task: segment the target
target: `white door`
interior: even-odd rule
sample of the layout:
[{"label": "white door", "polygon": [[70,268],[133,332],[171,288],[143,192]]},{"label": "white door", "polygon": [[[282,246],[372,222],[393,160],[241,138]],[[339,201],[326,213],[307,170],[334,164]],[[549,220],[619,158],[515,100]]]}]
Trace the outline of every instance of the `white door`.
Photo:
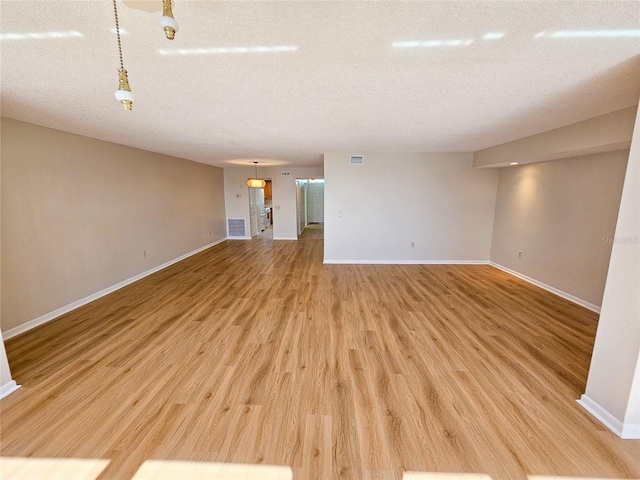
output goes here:
[{"label": "white door", "polygon": [[307,203],[308,223],[324,223],[324,180],[310,181],[307,186]]}]

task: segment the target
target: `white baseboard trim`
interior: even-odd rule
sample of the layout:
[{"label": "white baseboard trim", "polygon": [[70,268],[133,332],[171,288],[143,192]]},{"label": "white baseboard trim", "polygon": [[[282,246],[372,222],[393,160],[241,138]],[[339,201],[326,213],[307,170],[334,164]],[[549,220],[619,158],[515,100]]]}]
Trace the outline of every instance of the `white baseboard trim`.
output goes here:
[{"label": "white baseboard trim", "polygon": [[576,400],[582,407],[622,439],[640,439],[640,424],[630,424],[621,422],[600,405],[585,394],[583,394],[579,400]]},{"label": "white baseboard trim", "polygon": [[346,260],[324,259],[323,264],[352,264],[375,265],[458,265],[486,265],[490,262],[486,260]]},{"label": "white baseboard trim", "polygon": [[12,381],[8,382],[0,387],[0,399],[1,399],[7,396],[15,391],[20,388],[20,384],[19,386],[14,380],[10,380]]},{"label": "white baseboard trim", "polygon": [[251,237],[243,236],[245,237],[227,237],[226,240],[251,240]]},{"label": "white baseboard trim", "polygon": [[90,295],[22,324],[18,326],[3,332],[3,339],[7,340],[18,335],[50,321],[60,316],[76,309],[100,298],[163,269],[225,241],[225,237],[183,255],[151,269]]},{"label": "white baseboard trim", "polygon": [[580,298],[563,291],[525,275],[496,263],[490,261],[489,264],[494,267],[519,278],[527,282],[537,286],[567,300],[572,302],[596,313],[600,313],[602,307],[600,307]]},{"label": "white baseboard trim", "polygon": [[293,240],[297,241],[299,239],[296,237],[273,237],[273,240]]}]

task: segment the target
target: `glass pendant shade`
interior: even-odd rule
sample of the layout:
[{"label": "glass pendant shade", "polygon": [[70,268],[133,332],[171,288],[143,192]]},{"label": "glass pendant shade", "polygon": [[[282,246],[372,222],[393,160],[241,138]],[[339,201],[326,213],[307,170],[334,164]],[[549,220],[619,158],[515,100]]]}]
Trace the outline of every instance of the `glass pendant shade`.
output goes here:
[{"label": "glass pendant shade", "polygon": [[247,181],[247,185],[251,188],[264,188],[266,184],[265,180],[259,179],[250,179]]}]

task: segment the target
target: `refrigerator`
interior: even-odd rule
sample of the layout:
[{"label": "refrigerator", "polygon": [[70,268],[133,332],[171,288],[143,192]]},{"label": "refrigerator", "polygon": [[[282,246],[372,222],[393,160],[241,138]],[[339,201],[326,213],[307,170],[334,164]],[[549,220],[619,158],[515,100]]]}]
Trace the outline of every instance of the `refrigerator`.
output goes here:
[{"label": "refrigerator", "polygon": [[251,232],[251,236],[254,236],[265,230],[266,226],[267,226],[264,197],[264,188],[249,188],[250,214]]}]

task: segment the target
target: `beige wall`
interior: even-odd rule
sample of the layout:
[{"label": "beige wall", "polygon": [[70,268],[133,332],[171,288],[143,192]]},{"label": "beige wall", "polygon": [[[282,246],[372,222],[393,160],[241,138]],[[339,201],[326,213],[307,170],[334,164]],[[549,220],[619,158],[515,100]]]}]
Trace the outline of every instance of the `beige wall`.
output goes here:
[{"label": "beige wall", "polygon": [[[608,239],[613,239],[628,155],[628,151],[614,152],[500,169],[491,254],[492,261],[597,306],[601,304],[612,245]],[[518,250],[522,250],[522,258],[518,258]]]},{"label": "beige wall", "polygon": [[364,153],[364,165],[351,165],[349,152],[339,153],[325,153],[325,241],[324,262],[329,263],[406,263],[487,262],[489,258],[498,174],[497,169],[473,169],[471,153],[428,153],[412,154]]},{"label": "beige wall", "polygon": [[520,165],[530,163],[554,160],[629,149],[633,132],[637,105],[545,132],[488,148],[474,153],[474,167],[505,166],[514,161],[518,161]]},{"label": "beige wall", "polygon": [[1,326],[4,332],[162,264],[226,236],[222,169],[167,156],[2,118],[1,168],[2,222],[1,256],[2,310]]}]

